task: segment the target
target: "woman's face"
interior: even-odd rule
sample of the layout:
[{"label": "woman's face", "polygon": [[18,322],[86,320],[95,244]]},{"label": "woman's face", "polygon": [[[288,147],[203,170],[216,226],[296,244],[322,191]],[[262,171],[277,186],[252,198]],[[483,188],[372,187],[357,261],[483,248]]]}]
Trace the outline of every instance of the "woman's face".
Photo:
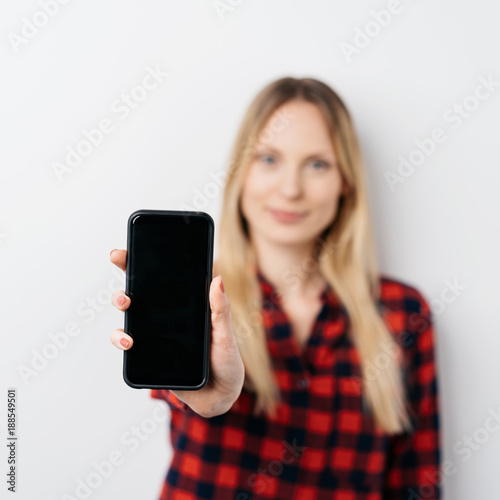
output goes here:
[{"label": "woman's face", "polygon": [[286,103],[271,116],[260,134],[261,140],[256,146],[256,153],[247,171],[243,185],[241,203],[242,211],[248,222],[251,235],[286,245],[311,243],[329,225],[336,216],[339,199],[342,193],[343,183],[340,171],[336,164],[336,158],[326,124],[319,109],[312,103],[299,100],[294,100]]}]

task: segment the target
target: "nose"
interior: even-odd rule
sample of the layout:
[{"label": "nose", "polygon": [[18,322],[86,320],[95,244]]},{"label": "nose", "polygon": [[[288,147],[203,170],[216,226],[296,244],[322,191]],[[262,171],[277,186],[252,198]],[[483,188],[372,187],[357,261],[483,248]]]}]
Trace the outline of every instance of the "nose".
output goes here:
[{"label": "nose", "polygon": [[280,191],[284,196],[289,197],[296,197],[300,195],[303,189],[301,176],[299,169],[294,167],[290,165],[283,169],[282,175],[280,181]]}]

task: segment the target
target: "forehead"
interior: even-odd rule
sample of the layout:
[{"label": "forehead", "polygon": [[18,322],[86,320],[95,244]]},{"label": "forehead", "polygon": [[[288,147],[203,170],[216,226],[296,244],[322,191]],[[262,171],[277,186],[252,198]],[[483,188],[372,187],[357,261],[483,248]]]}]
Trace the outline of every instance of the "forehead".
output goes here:
[{"label": "forehead", "polygon": [[285,152],[294,152],[298,153],[320,151],[333,152],[333,147],[330,132],[321,110],[314,103],[296,100],[285,103],[272,114],[263,127],[259,135],[258,148],[268,147]]}]

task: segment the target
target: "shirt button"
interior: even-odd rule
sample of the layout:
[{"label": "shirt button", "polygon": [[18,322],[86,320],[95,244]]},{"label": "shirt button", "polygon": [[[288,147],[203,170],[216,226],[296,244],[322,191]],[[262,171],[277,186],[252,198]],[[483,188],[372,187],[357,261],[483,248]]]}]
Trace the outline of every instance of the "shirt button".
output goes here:
[{"label": "shirt button", "polygon": [[297,380],[297,387],[300,388],[304,388],[308,387],[309,383],[309,381],[307,378],[303,377]]}]

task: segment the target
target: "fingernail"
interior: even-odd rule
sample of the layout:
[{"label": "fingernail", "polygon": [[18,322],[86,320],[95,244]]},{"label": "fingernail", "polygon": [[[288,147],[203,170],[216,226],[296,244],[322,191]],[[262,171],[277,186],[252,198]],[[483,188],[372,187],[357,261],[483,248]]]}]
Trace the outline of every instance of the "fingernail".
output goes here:
[{"label": "fingernail", "polygon": [[112,254],[115,250],[114,248],[112,251],[111,249],[110,256],[111,258]]},{"label": "fingernail", "polygon": [[221,278],[220,284],[220,288],[223,293],[225,293],[223,280],[221,275],[217,275]]},{"label": "fingernail", "polygon": [[124,338],[123,337],[120,341],[120,343],[124,348],[128,348],[128,347],[130,343],[131,342]]},{"label": "fingernail", "polygon": [[118,296],[117,303],[120,307],[121,306],[125,303],[126,299],[122,294],[119,298]]}]

